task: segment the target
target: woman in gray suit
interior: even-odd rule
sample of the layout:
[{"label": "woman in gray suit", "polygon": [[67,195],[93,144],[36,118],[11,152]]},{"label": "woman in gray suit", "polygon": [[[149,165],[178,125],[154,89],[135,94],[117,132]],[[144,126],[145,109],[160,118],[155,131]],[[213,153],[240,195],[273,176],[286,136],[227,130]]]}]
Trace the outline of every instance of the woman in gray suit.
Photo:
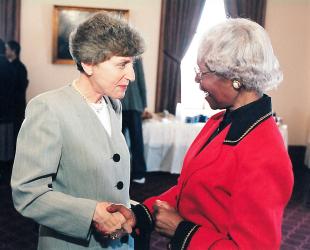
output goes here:
[{"label": "woman in gray suit", "polygon": [[123,98],[129,82],[134,80],[133,62],[135,57],[143,53],[143,41],[140,34],[123,21],[104,12],[99,12],[80,24],[70,35],[70,52],[80,73],[79,77],[67,86],[40,95],[31,100],[27,107],[25,120],[19,133],[11,183],[15,208],[23,215],[33,219],[40,224],[38,249],[50,250],[75,249],[129,249],[131,240],[128,236],[119,237],[119,230],[127,229],[129,234],[131,230],[122,214],[110,213],[105,209],[112,203],[120,203],[129,206],[129,192],[130,168],[129,153],[123,136],[121,132],[121,105],[119,99]]}]

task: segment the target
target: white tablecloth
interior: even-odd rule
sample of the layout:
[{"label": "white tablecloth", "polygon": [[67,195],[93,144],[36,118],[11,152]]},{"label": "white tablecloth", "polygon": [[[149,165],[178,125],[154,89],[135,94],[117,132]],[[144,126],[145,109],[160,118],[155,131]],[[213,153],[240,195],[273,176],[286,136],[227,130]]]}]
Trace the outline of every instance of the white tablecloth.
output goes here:
[{"label": "white tablecloth", "polygon": [[172,120],[161,121],[155,120],[148,120],[143,122],[144,151],[147,168],[147,171],[161,171],[173,173],[180,173],[184,157],[187,150],[204,125],[204,123],[189,124]]},{"label": "white tablecloth", "polygon": [[[143,122],[144,152],[147,167],[147,171],[151,172],[154,171],[160,171],[180,174],[184,157],[189,147],[204,125],[204,123],[199,123],[189,124],[173,120],[165,120],[163,121],[152,119]],[[283,124],[278,127],[283,137],[286,148],[288,144],[288,136],[287,125]]]},{"label": "white tablecloth", "polygon": [[278,126],[281,134],[283,138],[285,146],[286,146],[287,149],[288,147],[288,128],[286,124],[282,124]]}]

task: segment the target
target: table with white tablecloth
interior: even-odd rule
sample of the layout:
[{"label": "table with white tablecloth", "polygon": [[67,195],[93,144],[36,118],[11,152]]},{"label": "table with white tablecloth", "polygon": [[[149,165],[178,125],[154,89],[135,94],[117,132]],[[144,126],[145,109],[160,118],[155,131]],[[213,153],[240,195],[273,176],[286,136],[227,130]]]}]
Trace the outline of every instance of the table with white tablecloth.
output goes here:
[{"label": "table with white tablecloth", "polygon": [[281,134],[283,138],[284,143],[286,148],[288,149],[288,126],[285,124],[278,124],[278,127]]},{"label": "table with white tablecloth", "polygon": [[161,171],[173,173],[180,173],[184,157],[187,150],[205,123],[184,123],[179,121],[164,119],[163,121],[151,119],[143,122],[144,151],[147,168],[147,171]]},{"label": "table with white tablecloth", "polygon": [[[147,171],[151,172],[154,171],[160,171],[180,174],[186,152],[204,125],[206,123],[186,123],[178,121],[174,119],[165,119],[161,120],[157,119],[151,119],[143,122],[144,152],[147,167]],[[287,125],[278,125],[286,146],[288,138]]]}]

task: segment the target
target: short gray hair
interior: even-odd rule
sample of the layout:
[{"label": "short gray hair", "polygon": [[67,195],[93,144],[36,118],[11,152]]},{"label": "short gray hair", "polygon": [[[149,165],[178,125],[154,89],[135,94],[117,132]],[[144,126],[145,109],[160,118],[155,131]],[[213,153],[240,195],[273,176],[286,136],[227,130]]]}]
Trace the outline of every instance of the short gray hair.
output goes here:
[{"label": "short gray hair", "polygon": [[215,26],[205,33],[198,49],[198,61],[205,64],[209,69],[229,79],[239,79],[247,90],[254,90],[260,93],[276,87],[283,79],[283,75],[280,69],[278,60],[274,54],[270,39],[265,29],[258,24],[250,20],[241,18],[229,19]]},{"label": "short gray hair", "polygon": [[70,53],[73,59],[76,63],[79,71],[83,72],[83,68],[81,67],[81,63],[97,64],[108,60],[113,56],[118,56],[131,57],[138,56],[144,52],[144,41],[140,34],[132,27],[127,24],[126,21],[115,15],[102,11],[95,14],[80,24],[78,26],[70,35],[69,44]]}]

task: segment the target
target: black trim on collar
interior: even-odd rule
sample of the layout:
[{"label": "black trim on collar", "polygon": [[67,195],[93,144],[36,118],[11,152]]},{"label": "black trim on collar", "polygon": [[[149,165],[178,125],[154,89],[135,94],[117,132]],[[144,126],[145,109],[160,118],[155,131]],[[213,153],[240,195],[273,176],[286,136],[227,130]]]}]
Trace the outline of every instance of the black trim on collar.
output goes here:
[{"label": "black trim on collar", "polygon": [[271,98],[264,94],[261,98],[253,102],[239,108],[231,112],[231,125],[224,141],[224,144],[232,145],[236,145],[252,130],[258,125],[262,122],[267,119],[272,115],[271,102]]}]

